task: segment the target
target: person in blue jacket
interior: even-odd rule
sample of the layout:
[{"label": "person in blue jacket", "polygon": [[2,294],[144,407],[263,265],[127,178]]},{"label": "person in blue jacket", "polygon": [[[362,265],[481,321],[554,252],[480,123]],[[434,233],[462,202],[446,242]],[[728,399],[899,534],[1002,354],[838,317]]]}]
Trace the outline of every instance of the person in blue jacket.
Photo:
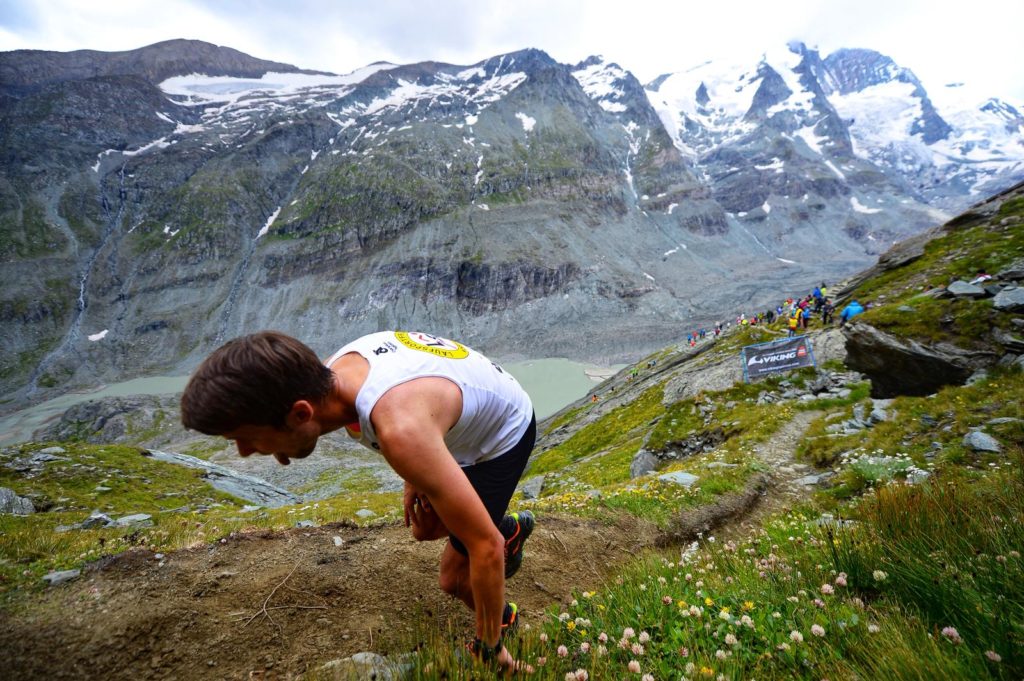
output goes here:
[{"label": "person in blue jacket", "polygon": [[840,321],[840,327],[844,326],[851,318],[864,312],[865,308],[856,300],[854,300],[842,310]]}]

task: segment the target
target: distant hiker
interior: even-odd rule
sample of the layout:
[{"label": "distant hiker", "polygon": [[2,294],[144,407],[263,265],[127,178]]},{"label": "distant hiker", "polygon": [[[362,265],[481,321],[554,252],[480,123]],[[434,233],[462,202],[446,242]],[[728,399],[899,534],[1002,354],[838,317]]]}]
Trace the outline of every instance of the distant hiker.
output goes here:
[{"label": "distant hiker", "polygon": [[810,319],[812,313],[811,309],[808,307],[803,310],[801,314],[801,324],[803,329],[807,329]]},{"label": "distant hiker", "polygon": [[788,320],[788,337],[792,337],[796,335],[798,330],[799,320],[797,315],[791,315]]},{"label": "distant hiker", "polygon": [[819,288],[821,292],[821,296],[824,300],[828,298],[828,289],[825,283],[826,282],[822,282]]},{"label": "distant hiker", "polygon": [[591,401],[593,403],[594,403],[598,402],[599,398],[598,398],[597,394],[592,394]]},{"label": "distant hiker", "polygon": [[981,284],[993,278],[991,276],[983,271],[985,270],[978,270],[974,279],[972,279],[969,283],[973,285]]},{"label": "distant hiker", "polygon": [[830,325],[832,324],[835,307],[833,303],[829,299],[825,299],[822,311],[822,319],[823,325]]},{"label": "distant hiker", "polygon": [[841,329],[849,320],[855,316],[863,313],[866,309],[856,300],[854,300],[841,312],[839,325]]},{"label": "distant hiker", "polygon": [[505,514],[535,442],[536,420],[530,398],[513,377],[479,353],[459,343],[429,334],[387,331],[356,338],[323,363],[310,348],[288,335],[268,331],[233,339],[212,353],[193,374],[180,401],[184,426],[234,441],[241,456],[272,455],[282,466],[311,455],[321,435],[344,428],[349,435],[380,454],[405,481],[404,502],[405,523],[419,542],[449,537],[440,559],[440,589],[461,599],[476,615],[475,636],[470,649],[477,657],[507,668],[521,667],[501,642],[504,633],[517,624],[517,607],[505,601],[505,580],[517,571],[523,559],[523,543],[533,530],[534,518],[529,512]]}]

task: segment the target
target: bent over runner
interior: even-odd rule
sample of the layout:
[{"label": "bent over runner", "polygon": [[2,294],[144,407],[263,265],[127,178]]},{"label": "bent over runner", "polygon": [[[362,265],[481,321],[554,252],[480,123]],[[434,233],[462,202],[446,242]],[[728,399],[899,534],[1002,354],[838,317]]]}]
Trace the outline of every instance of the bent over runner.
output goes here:
[{"label": "bent over runner", "polygon": [[516,606],[505,601],[505,581],[521,567],[524,542],[533,530],[534,517],[527,511],[506,515],[507,507],[529,458],[537,433],[532,403],[516,379],[481,354],[460,343],[427,333],[395,331],[374,333],[350,342],[323,363],[304,343],[282,333],[269,331],[236,338],[216,350],[194,371],[181,400],[182,421],[186,427],[235,441],[240,455],[272,455],[283,466],[312,454],[320,435],[344,428],[365,446],[379,452],[406,483],[403,498],[405,521],[418,541],[450,538],[440,558],[440,588],[463,601],[475,613],[476,628],[471,650],[481,658],[512,669],[519,666],[503,644],[502,635],[517,625]]}]

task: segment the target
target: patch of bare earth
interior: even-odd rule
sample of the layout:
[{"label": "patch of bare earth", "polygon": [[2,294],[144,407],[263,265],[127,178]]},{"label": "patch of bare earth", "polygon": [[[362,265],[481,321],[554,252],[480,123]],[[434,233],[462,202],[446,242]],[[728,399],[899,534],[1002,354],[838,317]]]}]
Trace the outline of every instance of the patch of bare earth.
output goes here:
[{"label": "patch of bare earth", "polygon": [[[438,561],[444,542],[417,543],[401,525],[366,528],[340,524],[314,528],[240,534],[220,543],[169,553],[160,561],[150,551],[134,550],[87,571],[80,579],[34,598],[28,607],[0,613],[0,645],[4,652],[4,677],[22,679],[137,679],[289,678],[359,651],[391,652],[394,646],[408,646],[413,636],[434,627],[471,633],[472,620],[464,606],[441,592],[437,585]],[[646,524],[624,520],[617,525],[544,515],[527,545],[523,568],[508,584],[508,596],[521,607],[524,622],[539,622],[545,608],[568,597],[574,589],[597,588],[621,561],[652,544],[658,530]]]}]

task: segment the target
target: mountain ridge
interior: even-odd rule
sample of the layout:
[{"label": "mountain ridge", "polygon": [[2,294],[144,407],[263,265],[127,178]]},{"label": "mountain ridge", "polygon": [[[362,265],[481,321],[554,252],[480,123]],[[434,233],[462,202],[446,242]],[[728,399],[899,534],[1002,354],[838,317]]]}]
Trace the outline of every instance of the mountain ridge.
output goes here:
[{"label": "mountain ridge", "polygon": [[[809,285],[858,270],[889,243],[932,226],[945,215],[927,204],[906,175],[854,153],[859,143],[812,76],[824,69],[817,54],[803,48],[786,59],[804,72],[765,64],[744,81],[755,110],[724,110],[721,88],[708,79],[691,113],[670,112],[667,87],[680,79],[676,73],[646,91],[630,72],[596,57],[568,66],[533,48],[464,66],[425,62],[408,65],[377,64],[343,76],[301,70],[256,72],[274,62],[250,61],[244,76],[178,75],[104,75],[55,83],[5,96],[0,107],[5,284],[0,306],[6,352],[0,359],[0,391],[18,399],[140,373],[186,372],[216,343],[257,328],[282,328],[308,340],[319,352],[332,352],[339,338],[384,328],[417,326],[447,333],[499,357],[562,356],[626,362],[677,333],[727,316],[740,299],[761,306],[798,281]],[[963,178],[949,187],[971,197]],[[1013,114],[993,106],[1005,127]]]}]

